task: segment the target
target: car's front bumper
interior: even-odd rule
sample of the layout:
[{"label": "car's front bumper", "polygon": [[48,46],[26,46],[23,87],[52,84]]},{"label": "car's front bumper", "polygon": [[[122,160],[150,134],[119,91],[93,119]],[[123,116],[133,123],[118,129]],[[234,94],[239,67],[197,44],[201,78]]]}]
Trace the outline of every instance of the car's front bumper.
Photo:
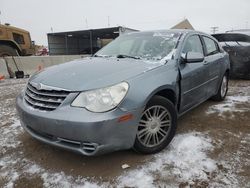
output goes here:
[{"label": "car's front bumper", "polygon": [[[72,107],[68,104],[60,106],[54,111],[44,111],[35,110],[26,103],[23,98],[23,94],[20,94],[17,98],[16,103],[22,126],[30,135],[39,140],[46,143],[86,155],[96,155],[118,150],[127,149],[131,148],[133,146],[136,135],[138,123],[142,109],[140,109],[129,111],[124,111],[118,108],[112,111],[104,113],[93,113],[81,108]],[[132,114],[132,118],[126,121],[119,121],[119,118],[128,114]]]}]

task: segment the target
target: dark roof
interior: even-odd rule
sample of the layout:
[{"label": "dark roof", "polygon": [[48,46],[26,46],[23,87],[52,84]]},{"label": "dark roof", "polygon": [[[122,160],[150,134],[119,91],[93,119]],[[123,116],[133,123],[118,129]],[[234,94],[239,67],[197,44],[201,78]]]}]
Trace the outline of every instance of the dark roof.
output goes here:
[{"label": "dark roof", "polygon": [[69,31],[63,32],[49,33],[46,35],[66,36],[64,35],[70,36],[68,35],[77,36],[82,36],[86,35],[86,37],[89,37],[91,31],[93,37],[97,37],[95,36],[102,37],[109,37],[109,35],[115,35],[119,34],[120,29],[123,29],[131,31],[139,31],[134,29],[123,27],[119,26],[117,27],[102,28],[96,29],[81,30],[75,31]]},{"label": "dark roof", "polygon": [[216,34],[211,35],[216,38],[219,42],[227,42],[231,41],[246,42],[250,42],[250,35],[249,35],[245,33],[239,33],[238,31],[236,32],[231,32]]},{"label": "dark roof", "polygon": [[226,33],[236,33],[245,34],[250,36],[250,29],[238,29],[240,30],[236,30],[226,31]]}]

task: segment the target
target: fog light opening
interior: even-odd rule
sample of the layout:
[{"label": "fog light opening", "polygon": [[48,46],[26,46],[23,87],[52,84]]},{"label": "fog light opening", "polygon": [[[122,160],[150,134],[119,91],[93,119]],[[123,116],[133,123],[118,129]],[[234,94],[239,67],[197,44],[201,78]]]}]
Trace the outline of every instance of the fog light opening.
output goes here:
[{"label": "fog light opening", "polygon": [[86,152],[87,153],[93,153],[97,148],[98,144],[94,143],[84,142],[82,144],[82,150]]}]

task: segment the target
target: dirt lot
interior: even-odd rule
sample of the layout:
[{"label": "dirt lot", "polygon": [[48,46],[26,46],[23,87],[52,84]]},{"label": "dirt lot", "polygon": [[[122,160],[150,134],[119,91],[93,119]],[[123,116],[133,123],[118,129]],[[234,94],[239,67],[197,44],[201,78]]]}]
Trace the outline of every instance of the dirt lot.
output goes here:
[{"label": "dirt lot", "polygon": [[[66,151],[55,148],[39,142],[32,138],[21,128],[15,108],[15,96],[24,88],[26,80],[6,80],[0,83],[0,187],[112,187],[229,187],[250,187],[250,81],[230,81],[230,87],[228,96],[224,102],[220,103],[209,101],[183,116],[178,122],[178,129],[177,134],[170,146],[160,153],[155,155],[140,155],[132,151],[123,151],[109,154],[97,157],[86,157]],[[125,163],[131,167],[125,169],[121,168]]]}]

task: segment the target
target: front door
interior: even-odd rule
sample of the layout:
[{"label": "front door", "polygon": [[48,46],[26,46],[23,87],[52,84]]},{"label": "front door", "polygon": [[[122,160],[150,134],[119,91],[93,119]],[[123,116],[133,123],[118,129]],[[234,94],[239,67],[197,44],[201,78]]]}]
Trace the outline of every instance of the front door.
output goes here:
[{"label": "front door", "polygon": [[[206,99],[207,99],[207,88],[206,90],[208,79],[208,73],[206,64],[205,60],[201,62],[189,63],[181,63],[180,66],[181,79],[180,83],[181,91],[181,96],[180,113],[181,113],[198,104],[202,102]],[[190,36],[185,40],[183,48],[182,53],[185,54],[188,52],[195,52],[200,53],[204,55],[204,49],[199,35],[194,35]]]}]

